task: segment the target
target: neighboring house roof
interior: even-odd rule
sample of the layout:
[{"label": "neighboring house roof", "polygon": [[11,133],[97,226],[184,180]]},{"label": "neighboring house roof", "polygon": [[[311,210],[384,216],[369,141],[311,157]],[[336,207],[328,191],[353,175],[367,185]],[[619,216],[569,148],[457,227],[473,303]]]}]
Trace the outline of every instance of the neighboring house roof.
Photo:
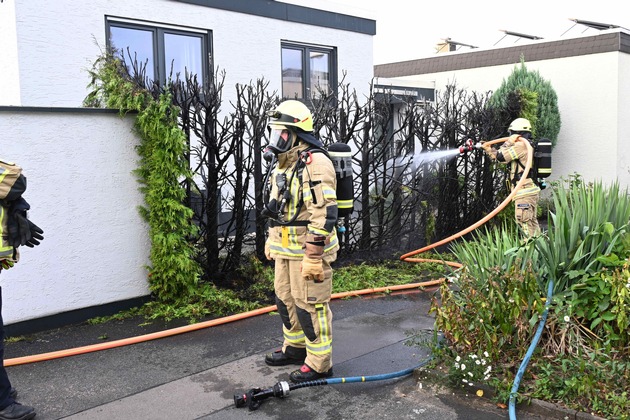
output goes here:
[{"label": "neighboring house roof", "polygon": [[583,37],[550,41],[538,41],[522,45],[500,48],[468,51],[461,53],[453,53],[437,54],[433,57],[378,65],[374,65],[374,75],[378,77],[400,77],[467,69],[519,63],[521,55],[529,62],[617,51],[630,54],[630,34],[620,30],[615,31]]}]

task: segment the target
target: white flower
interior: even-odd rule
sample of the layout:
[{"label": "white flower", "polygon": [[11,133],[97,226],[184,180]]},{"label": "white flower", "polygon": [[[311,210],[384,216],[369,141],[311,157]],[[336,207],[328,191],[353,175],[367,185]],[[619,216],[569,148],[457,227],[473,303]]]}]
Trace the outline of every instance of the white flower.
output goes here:
[{"label": "white flower", "polygon": [[469,356],[471,359],[476,359],[477,357],[477,356],[473,354]]},{"label": "white flower", "polygon": [[483,351],[485,352],[483,353],[485,357],[489,357],[489,355],[487,351]]},{"label": "white flower", "polygon": [[476,360],[475,363],[476,365],[480,365],[482,363],[478,360]]},{"label": "white flower", "polygon": [[460,367],[459,363],[455,363],[454,366],[456,369],[459,369]]},{"label": "white flower", "polygon": [[472,378],[474,376],[472,372],[468,371],[470,372],[467,372],[468,376],[470,376]]},{"label": "white flower", "polygon": [[490,375],[486,375],[485,377],[484,375],[484,380],[486,380],[487,381],[490,377]]},{"label": "white flower", "polygon": [[461,360],[460,356],[457,356],[455,359],[456,362],[459,362]]},{"label": "white flower", "polygon": [[486,375],[490,373],[491,371],[491,366],[488,366],[484,372],[484,375]]},{"label": "white flower", "polygon": [[565,322],[569,322],[570,321],[570,317],[567,315],[565,315],[563,319],[564,319]]},{"label": "white flower", "polygon": [[461,370],[465,370],[466,369],[466,365],[462,363],[461,366]]},{"label": "white flower", "polygon": [[482,365],[486,365],[486,363],[487,363],[485,359],[482,359],[481,363]]},{"label": "white flower", "polygon": [[468,383],[467,379],[463,378],[465,379],[462,379],[463,384],[464,383]]}]

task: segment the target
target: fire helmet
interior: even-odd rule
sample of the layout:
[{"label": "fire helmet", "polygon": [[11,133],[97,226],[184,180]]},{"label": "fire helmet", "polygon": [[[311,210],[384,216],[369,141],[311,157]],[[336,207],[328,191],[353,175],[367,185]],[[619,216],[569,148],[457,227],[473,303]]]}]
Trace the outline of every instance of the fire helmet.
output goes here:
[{"label": "fire helmet", "polygon": [[309,144],[319,148],[323,147],[323,143],[312,134],[313,128],[313,120],[311,112],[302,102],[295,100],[286,100],[278,105],[274,110],[267,112],[270,119],[268,126],[270,136],[270,140],[267,148],[271,150],[275,153],[282,153],[288,151],[294,144],[296,136],[297,137]]},{"label": "fire helmet", "polygon": [[511,123],[508,129],[510,133],[515,132],[527,132],[531,133],[531,126],[530,121],[524,118],[517,118]]},{"label": "fire helmet", "polygon": [[268,125],[281,125],[294,128],[298,131],[305,132],[313,132],[313,121],[311,112],[302,102],[295,100],[286,100],[278,105],[275,109],[269,112],[268,115],[271,119]]}]

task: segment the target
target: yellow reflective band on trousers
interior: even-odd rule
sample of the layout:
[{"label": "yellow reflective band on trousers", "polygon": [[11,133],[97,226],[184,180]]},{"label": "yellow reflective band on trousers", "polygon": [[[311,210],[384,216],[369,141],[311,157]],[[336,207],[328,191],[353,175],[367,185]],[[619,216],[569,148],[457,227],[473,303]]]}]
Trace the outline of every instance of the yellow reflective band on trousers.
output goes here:
[{"label": "yellow reflective band on trousers", "polygon": [[332,342],[328,325],[327,312],[326,307],[322,304],[315,304],[317,320],[319,327],[319,343],[312,343],[307,341],[306,346],[308,352],[320,355],[328,354],[332,352]]},{"label": "yellow reflective band on trousers", "polygon": [[303,346],[305,342],[305,335],[303,331],[291,332],[283,325],[283,336],[286,341],[292,344],[296,344],[300,345],[295,347],[303,347]]},{"label": "yellow reflective band on trousers", "polygon": [[533,186],[525,187],[522,188],[516,193],[514,198],[522,197],[524,196],[537,194],[540,192],[540,188],[538,186],[534,185]]}]

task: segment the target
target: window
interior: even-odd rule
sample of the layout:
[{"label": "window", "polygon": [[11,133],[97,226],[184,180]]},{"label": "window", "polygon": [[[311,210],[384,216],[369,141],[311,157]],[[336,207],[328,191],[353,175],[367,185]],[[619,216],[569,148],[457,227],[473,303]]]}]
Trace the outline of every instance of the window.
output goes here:
[{"label": "window", "polygon": [[317,99],[321,92],[329,93],[336,84],[336,48],[297,44],[282,42],[282,94],[283,98],[300,99]]},{"label": "window", "polygon": [[145,76],[164,84],[169,78],[176,79],[178,74],[181,80],[188,74],[196,74],[199,83],[203,83],[206,79],[208,72],[212,67],[209,62],[211,32],[202,30],[151,26],[125,21],[107,20],[108,47],[116,50],[117,54],[123,56],[128,66],[133,65],[134,61],[144,66],[146,63]]}]

